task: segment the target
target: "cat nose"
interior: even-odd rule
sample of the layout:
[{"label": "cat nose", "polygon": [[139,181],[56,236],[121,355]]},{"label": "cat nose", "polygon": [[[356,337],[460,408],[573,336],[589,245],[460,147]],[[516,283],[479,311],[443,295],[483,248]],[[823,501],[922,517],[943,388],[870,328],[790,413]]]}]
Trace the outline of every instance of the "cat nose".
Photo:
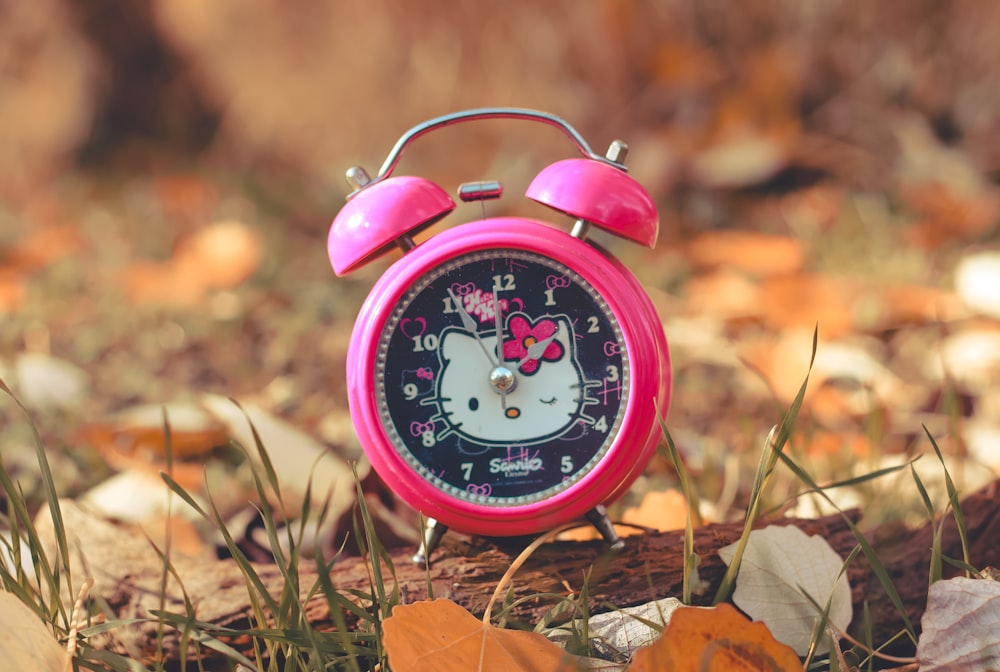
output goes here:
[{"label": "cat nose", "polygon": [[505,412],[505,416],[512,419],[517,419],[520,415],[520,410],[515,407],[508,407]]}]

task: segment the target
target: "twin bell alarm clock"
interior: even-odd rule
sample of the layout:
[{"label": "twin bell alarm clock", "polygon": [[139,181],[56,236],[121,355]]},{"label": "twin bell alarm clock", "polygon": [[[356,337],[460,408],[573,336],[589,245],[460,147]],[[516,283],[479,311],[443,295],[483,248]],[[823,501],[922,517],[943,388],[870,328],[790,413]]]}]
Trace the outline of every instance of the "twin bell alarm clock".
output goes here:
[{"label": "twin bell alarm clock", "polygon": [[[647,465],[661,436],[660,422],[670,400],[670,361],[661,322],[647,294],[630,271],[587,236],[595,227],[650,248],[656,243],[659,221],[652,198],[623,165],[628,146],[615,140],[605,156],[595,154],[574,127],[558,117],[532,110],[492,108],[465,111],[436,118],[410,129],[396,143],[374,179],[358,166],[346,172],[354,191],[332,223],[327,249],[335,273],[341,277],[398,247],[403,254],[377,281],[360,310],[349,345],[346,366],[350,411],[361,445],[377,473],[398,496],[428,519],[416,560],[424,562],[448,528],[478,536],[533,535],[582,517],[592,522],[614,550],[622,547],[604,506],[622,495]],[[490,119],[522,120],[554,126],[570,139],[580,154],[545,167],[530,184],[525,195],[576,222],[565,227],[521,217],[490,217],[451,227],[417,244],[412,237],[447,216],[457,205],[445,190],[425,178],[393,174],[403,152],[416,138],[450,125]],[[499,182],[479,181],[459,185],[456,196],[466,202],[500,198],[503,190]]]}]

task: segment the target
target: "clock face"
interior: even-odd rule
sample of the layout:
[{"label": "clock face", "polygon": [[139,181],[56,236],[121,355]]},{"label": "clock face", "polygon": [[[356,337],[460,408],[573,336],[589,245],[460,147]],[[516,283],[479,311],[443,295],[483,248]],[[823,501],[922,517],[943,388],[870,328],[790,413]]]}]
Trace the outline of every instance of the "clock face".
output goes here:
[{"label": "clock face", "polygon": [[379,334],[375,362],[375,395],[380,421],[395,450],[425,481],[446,494],[473,503],[500,506],[521,505],[546,499],[576,484],[597,465],[609,449],[624,418],[630,386],[630,363],[620,325],[604,300],[583,277],[561,263],[532,252],[510,248],[464,253],[421,277],[406,291]]}]

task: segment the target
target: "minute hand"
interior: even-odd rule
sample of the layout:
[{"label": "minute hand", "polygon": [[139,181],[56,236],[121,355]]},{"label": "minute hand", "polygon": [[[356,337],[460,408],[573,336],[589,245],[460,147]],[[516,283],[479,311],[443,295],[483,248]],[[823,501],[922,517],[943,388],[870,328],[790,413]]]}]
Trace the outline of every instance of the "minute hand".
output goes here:
[{"label": "minute hand", "polygon": [[454,293],[449,287],[447,290],[451,298],[459,313],[462,323],[464,329],[471,332],[477,342],[490,363],[496,367],[497,363],[487,349],[478,332],[478,326],[474,318],[467,312],[459,298]]}]

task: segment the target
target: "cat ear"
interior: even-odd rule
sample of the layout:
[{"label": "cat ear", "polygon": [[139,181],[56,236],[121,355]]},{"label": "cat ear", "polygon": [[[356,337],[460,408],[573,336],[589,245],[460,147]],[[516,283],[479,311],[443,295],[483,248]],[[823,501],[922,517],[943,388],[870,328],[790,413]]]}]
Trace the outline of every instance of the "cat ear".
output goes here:
[{"label": "cat ear", "polygon": [[475,338],[462,331],[453,329],[446,329],[442,334],[440,339],[439,348],[440,355],[442,360],[452,361],[458,359],[460,361],[467,357],[470,350],[470,346],[475,347]]},{"label": "cat ear", "polygon": [[561,342],[568,348],[572,346],[574,342],[572,328],[572,327],[567,317],[562,316],[557,318],[557,327],[556,332],[557,336],[556,340]]}]

